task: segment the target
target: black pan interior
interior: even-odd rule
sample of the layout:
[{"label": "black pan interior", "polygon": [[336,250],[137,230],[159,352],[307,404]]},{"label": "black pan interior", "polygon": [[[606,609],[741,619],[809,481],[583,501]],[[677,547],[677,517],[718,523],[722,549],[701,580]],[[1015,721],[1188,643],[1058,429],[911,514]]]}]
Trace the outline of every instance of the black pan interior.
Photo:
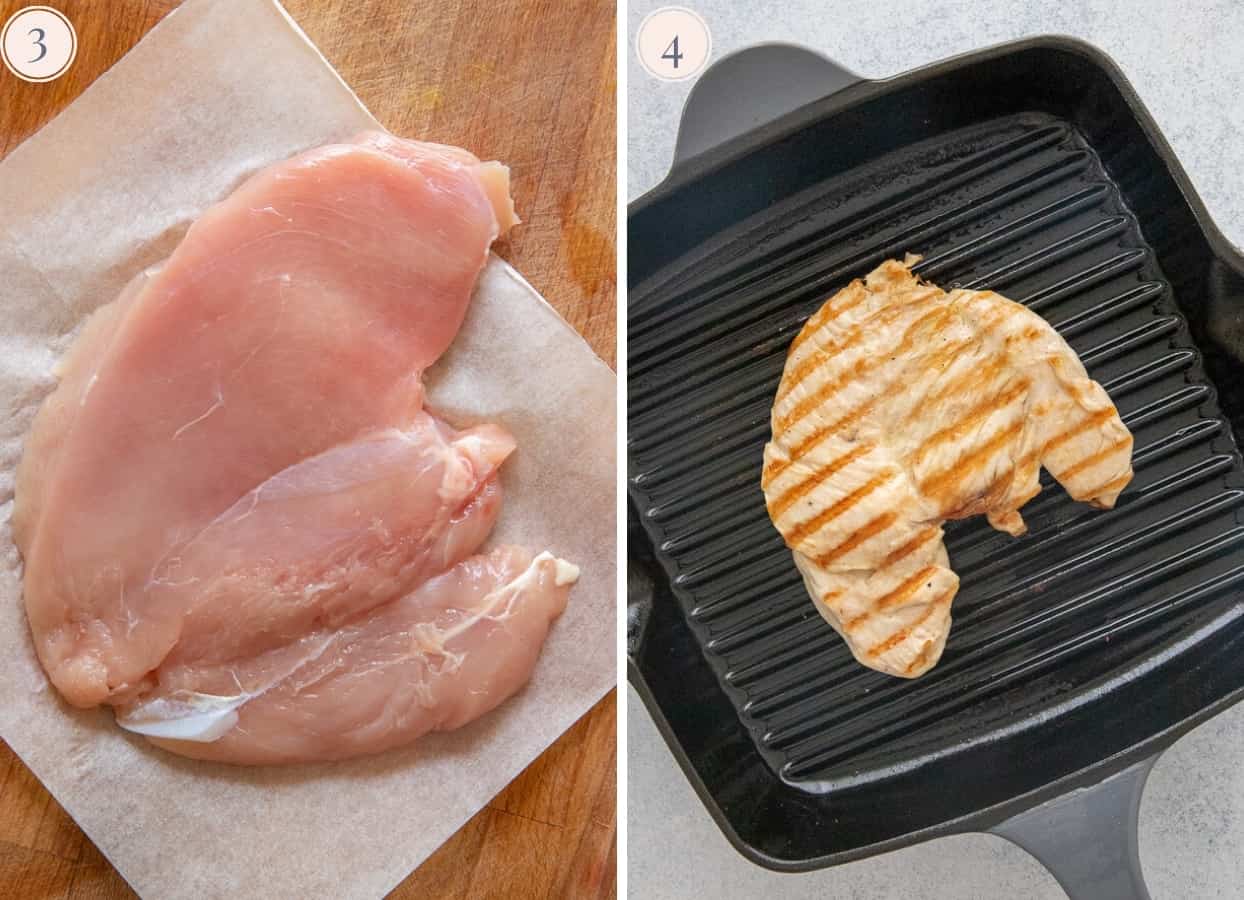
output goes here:
[{"label": "black pan interior", "polygon": [[[635,207],[629,222],[628,428],[633,566],[652,583],[653,609],[634,661],[641,687],[718,819],[746,852],[771,865],[796,867],[841,861],[969,823],[966,819],[1152,741],[1166,741],[1243,686],[1244,484],[1236,441],[1244,431],[1244,283],[1236,259],[1212,230],[1129,90],[1101,57],[1071,42],[1045,41],[949,64],[829,99],[682,171]],[[1046,475],[1043,493],[1023,510],[1031,532],[1017,541],[974,519],[947,528],[951,564],[962,577],[951,638],[939,667],[918,681],[901,681],[861,668],[815,611],[765,510],[758,480],[770,406],[791,337],[828,295],[884,259],[911,251],[925,257],[917,271],[940,285],[995,289],[1031,307],[1054,324],[1110,393],[1136,437],[1135,478],[1116,510],[1104,514],[1074,503]]]}]

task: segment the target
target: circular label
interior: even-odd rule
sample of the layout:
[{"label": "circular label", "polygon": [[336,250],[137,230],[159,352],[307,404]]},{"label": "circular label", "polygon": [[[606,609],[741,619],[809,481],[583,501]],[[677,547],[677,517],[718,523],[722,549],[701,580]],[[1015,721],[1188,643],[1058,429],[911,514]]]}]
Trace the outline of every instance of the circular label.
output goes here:
[{"label": "circular label", "polygon": [[649,14],[641,23],[636,40],[636,49],[640,62],[649,73],[662,80],[679,81],[694,76],[703,68],[711,53],[711,37],[707,24],[699,14],[682,7],[664,7]]},{"label": "circular label", "polygon": [[31,82],[48,82],[57,78],[69,69],[76,55],[77,37],[71,22],[60,11],[44,6],[32,6],[21,9],[10,17],[0,32],[0,53],[7,68],[21,79]]}]

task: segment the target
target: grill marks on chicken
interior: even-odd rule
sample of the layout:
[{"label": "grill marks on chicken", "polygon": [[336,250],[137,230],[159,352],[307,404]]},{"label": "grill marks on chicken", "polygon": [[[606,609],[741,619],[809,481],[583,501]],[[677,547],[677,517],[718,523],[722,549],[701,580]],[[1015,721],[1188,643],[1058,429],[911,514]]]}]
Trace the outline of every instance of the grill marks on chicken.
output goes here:
[{"label": "grill marks on chicken", "polygon": [[938,662],[950,627],[950,607],[959,586],[943,545],[942,521],[982,514],[998,529],[1017,536],[1026,530],[1019,509],[1039,492],[1039,470],[1044,465],[1075,499],[1110,509],[1131,478],[1132,438],[1102,387],[1090,380],[1076,355],[1046,322],[1027,309],[992,292],[950,291],[920,282],[910,271],[918,257],[887,261],[828,300],[793,340],[772,410],[772,439],[765,447],[762,483],[770,516],[790,548],[814,603],[864,665],[901,677],[917,677]]}]

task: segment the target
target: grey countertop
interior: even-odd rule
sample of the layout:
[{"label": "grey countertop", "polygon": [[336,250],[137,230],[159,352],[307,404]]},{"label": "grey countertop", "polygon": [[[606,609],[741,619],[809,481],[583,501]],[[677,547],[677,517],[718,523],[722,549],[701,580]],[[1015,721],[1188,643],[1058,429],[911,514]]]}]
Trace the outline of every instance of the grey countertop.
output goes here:
[{"label": "grey countertop", "polygon": [[[788,41],[819,50],[864,77],[884,77],[977,48],[1036,34],[1068,34],[1096,43],[1121,66],[1177,153],[1217,224],[1234,244],[1244,246],[1244,6],[1236,0],[1052,2],[997,0],[991,3],[866,0],[763,2],[677,0],[703,15],[713,35],[713,58],[761,41]],[[820,900],[886,900],[890,898],[1056,900],[1065,894],[1035,860],[1000,838],[975,834],[948,838],[812,874],[779,876],[748,863],[729,846],[694,794],[634,691],[628,693],[628,873],[631,898],[816,898]],[[1161,757],[1149,781],[1141,811],[1141,855],[1154,900],[1244,897],[1244,712],[1243,703],[1194,730]],[[636,198],[661,180],[668,168],[681,108],[691,84],[656,81],[634,59],[634,35],[645,14],[666,4],[631,0],[628,18],[628,199]]]}]

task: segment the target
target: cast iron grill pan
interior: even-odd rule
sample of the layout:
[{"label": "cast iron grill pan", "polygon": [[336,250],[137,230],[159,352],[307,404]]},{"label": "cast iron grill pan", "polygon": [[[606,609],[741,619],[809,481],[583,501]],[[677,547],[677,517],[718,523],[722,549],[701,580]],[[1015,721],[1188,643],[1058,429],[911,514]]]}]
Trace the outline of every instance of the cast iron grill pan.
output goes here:
[{"label": "cast iron grill pan", "polygon": [[[925,115],[926,123],[888,140],[877,124],[840,130],[854,151],[825,146],[825,160],[797,163],[808,171],[752,211],[738,172],[702,175],[696,188],[723,209],[732,190],[744,195],[736,221],[724,216],[714,230],[689,222],[690,242],[669,260],[669,240],[631,224],[632,261],[653,241],[657,262],[630,291],[628,329],[630,494],[664,586],[678,603],[694,645],[761,760],[785,786],[814,797],[868,789],[1007,735],[1038,743],[1097,707],[1116,703],[1114,687],[1186,651],[1190,635],[1217,634],[1238,610],[1244,578],[1244,479],[1232,421],[1221,403],[1189,319],[1205,318],[1207,298],[1196,294],[1207,254],[1201,229],[1179,233],[1155,171],[1130,131],[1102,127],[1130,112],[1099,85],[1074,105],[999,75],[991,87],[980,67],[961,63],[950,72],[883,92],[843,114],[859,122]],[[919,274],[941,286],[995,290],[1039,313],[1056,328],[1114,400],[1135,438],[1134,480],[1109,513],[1076,503],[1045,473],[1042,493],[1021,510],[1030,532],[1019,540],[992,530],[982,518],[946,524],[946,545],[961,584],[946,652],[932,673],[911,682],[864,669],[812,607],[788,551],[768,518],[759,482],[771,406],[791,339],[824,299],[884,259],[920,253]],[[901,835],[882,802],[838,846]],[[733,168],[764,172],[763,149]],[[933,825],[927,813],[902,827]],[[962,96],[971,90],[990,92],[988,101]]]}]

